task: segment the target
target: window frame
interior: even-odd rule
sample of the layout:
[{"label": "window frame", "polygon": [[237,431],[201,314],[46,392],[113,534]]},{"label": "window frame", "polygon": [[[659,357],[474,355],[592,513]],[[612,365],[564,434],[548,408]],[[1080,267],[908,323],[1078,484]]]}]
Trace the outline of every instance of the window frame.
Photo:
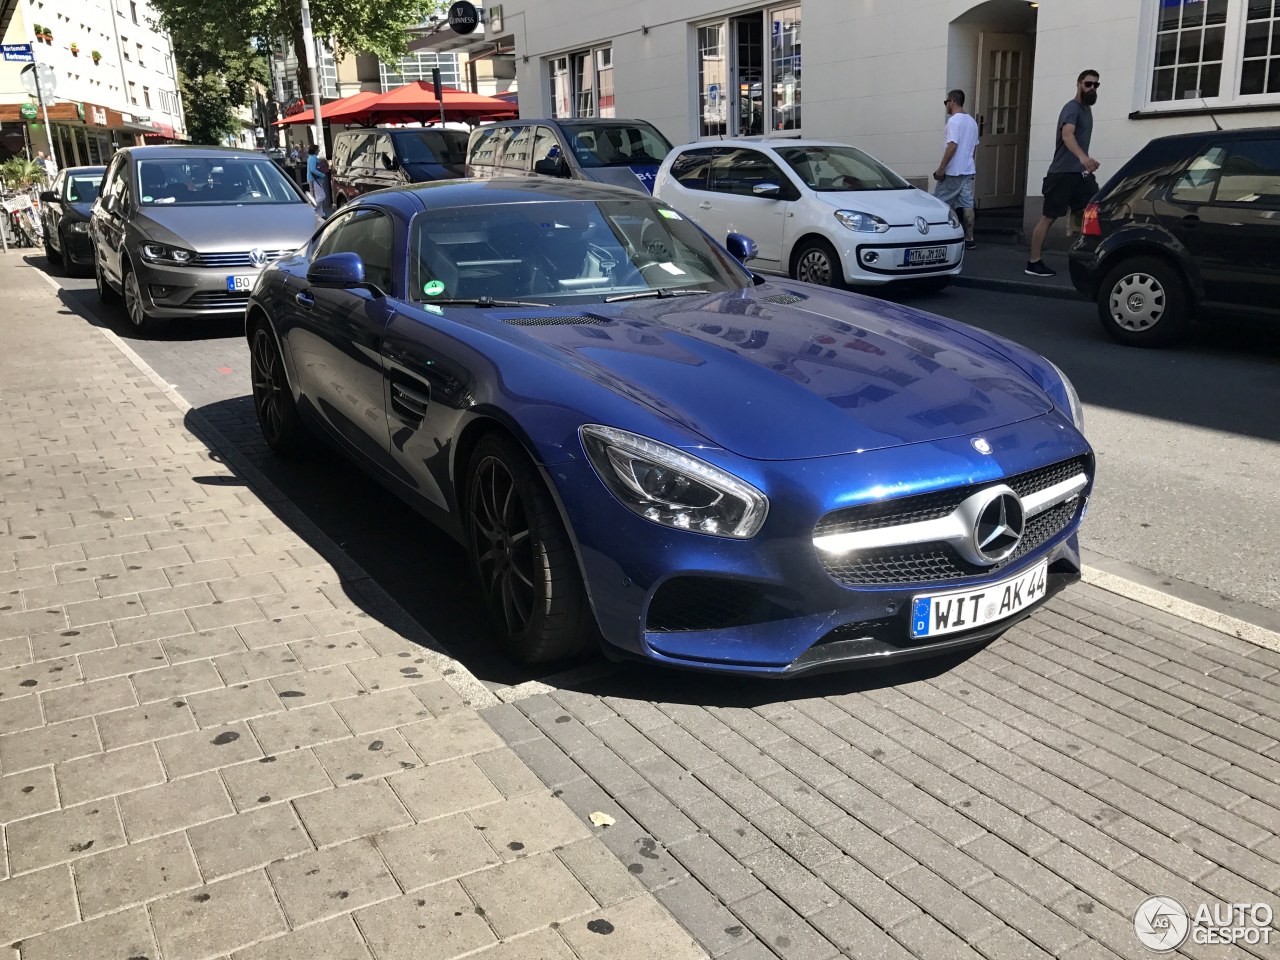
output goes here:
[{"label": "window frame", "polygon": [[[781,82],[781,75],[775,75],[774,40],[772,29],[775,17],[792,10],[802,11],[802,3],[792,0],[690,23],[690,47],[693,57],[692,74],[695,79],[691,95],[691,115],[694,119],[693,141],[729,139],[757,140],[772,137],[803,138],[803,124],[781,129],[777,127],[779,108],[773,101],[775,91]],[[734,84],[741,88],[740,65],[738,57],[736,22],[748,17],[759,17],[762,25],[760,82],[763,112],[761,134],[741,133],[740,93],[734,91]],[[723,132],[703,133],[702,128],[707,106],[703,92],[698,86],[701,77],[702,51],[700,44],[700,30],[720,26],[722,43],[720,57],[724,63],[723,94],[718,102],[724,104],[725,119]],[[803,43],[803,16],[796,23],[796,42],[792,56],[799,62]],[[803,107],[803,80],[797,73],[794,89],[799,96],[792,102]]]},{"label": "window frame", "polygon": [[1134,81],[1133,102],[1135,110],[1144,114],[1183,113],[1189,110],[1208,110],[1240,107],[1271,106],[1280,107],[1280,92],[1242,95],[1238,93],[1243,70],[1247,20],[1248,0],[1228,0],[1223,43],[1223,57],[1218,94],[1210,97],[1166,100],[1152,100],[1152,89],[1156,66],[1161,0],[1142,0],[1140,11],[1139,54]]},{"label": "window frame", "polygon": [[[613,44],[607,43],[557,53],[543,58],[544,87],[549,97],[549,116],[553,119],[611,119],[617,115],[615,101],[615,64]],[[569,112],[562,112],[557,89],[557,80],[566,85],[565,98]],[[590,88],[586,88],[579,82],[578,65],[585,67],[590,72]],[[602,79],[606,74],[610,100],[606,108],[602,101]],[[584,96],[589,98],[590,112],[583,112]]]}]

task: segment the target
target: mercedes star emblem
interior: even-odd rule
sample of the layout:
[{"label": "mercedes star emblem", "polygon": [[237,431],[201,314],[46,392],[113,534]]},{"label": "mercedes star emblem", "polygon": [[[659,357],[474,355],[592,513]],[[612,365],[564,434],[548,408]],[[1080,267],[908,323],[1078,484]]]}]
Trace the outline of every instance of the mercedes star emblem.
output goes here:
[{"label": "mercedes star emblem", "polygon": [[1025,519],[1021,501],[1016,494],[1006,488],[985,503],[978,512],[973,533],[973,544],[977,554],[991,565],[1006,559],[1013,553],[1023,536]]},{"label": "mercedes star emblem", "polygon": [[921,234],[928,234],[930,229],[929,224],[925,218],[919,215],[915,220],[916,227]]}]

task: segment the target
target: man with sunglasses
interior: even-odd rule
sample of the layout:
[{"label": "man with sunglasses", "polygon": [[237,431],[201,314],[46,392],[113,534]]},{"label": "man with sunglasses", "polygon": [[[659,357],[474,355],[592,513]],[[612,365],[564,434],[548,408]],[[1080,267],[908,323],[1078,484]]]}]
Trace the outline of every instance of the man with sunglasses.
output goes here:
[{"label": "man with sunglasses", "polygon": [[934,195],[945,202],[956,211],[964,226],[966,249],[974,249],[976,245],[974,238],[974,182],[976,170],[974,156],[979,136],[976,121],[964,111],[965,95],[961,89],[950,90],[943,103],[948,115],[944,136],[944,151],[941,163],[934,173],[934,179],[938,182]]},{"label": "man with sunglasses", "polygon": [[1024,271],[1027,275],[1038,277],[1052,277],[1057,274],[1041,260],[1042,249],[1049,230],[1057,219],[1068,214],[1072,215],[1067,235],[1072,237],[1079,228],[1078,220],[1098,187],[1093,175],[1100,165],[1088,154],[1093,126],[1091,107],[1097,100],[1100,81],[1098,71],[1085,69],[1078,77],[1076,96],[1063,107],[1058,118],[1055,153],[1043,183],[1043,204],[1042,217],[1033,230],[1029,260]]}]

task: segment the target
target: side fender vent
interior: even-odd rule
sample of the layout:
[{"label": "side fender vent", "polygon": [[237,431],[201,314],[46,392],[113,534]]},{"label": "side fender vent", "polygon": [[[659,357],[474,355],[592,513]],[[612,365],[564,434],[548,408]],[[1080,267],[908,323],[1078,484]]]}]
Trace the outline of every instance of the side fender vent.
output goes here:
[{"label": "side fender vent", "polygon": [[502,321],[508,324],[518,326],[543,326],[566,325],[600,325],[610,322],[602,318],[586,315],[577,316],[539,317],[515,318],[507,318]]}]

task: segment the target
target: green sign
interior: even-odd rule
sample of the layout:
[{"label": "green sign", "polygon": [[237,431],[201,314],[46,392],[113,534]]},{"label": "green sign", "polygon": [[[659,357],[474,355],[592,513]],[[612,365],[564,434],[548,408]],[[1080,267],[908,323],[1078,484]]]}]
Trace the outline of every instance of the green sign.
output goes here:
[{"label": "green sign", "polygon": [[20,115],[22,119],[30,121],[38,119],[38,110],[37,105],[29,103],[24,103],[20,105]]},{"label": "green sign", "polygon": [[75,103],[78,119],[84,122],[85,118],[85,107],[83,103]]}]

